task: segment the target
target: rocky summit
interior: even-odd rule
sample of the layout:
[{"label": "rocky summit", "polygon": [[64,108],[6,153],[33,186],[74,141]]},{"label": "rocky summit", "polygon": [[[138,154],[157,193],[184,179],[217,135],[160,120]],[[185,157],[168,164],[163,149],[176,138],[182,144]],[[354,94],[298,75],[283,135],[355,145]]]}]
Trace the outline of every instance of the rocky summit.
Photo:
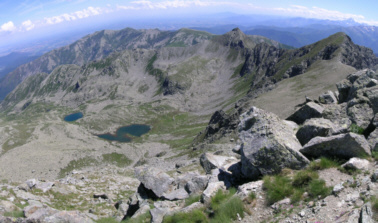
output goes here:
[{"label": "rocky summit", "polygon": [[[377,61],[371,50],[354,44],[345,33],[337,33],[316,43],[297,49],[287,49],[281,44],[259,36],[249,36],[236,28],[223,35],[214,35],[196,30],[182,29],[178,31],[142,30],[101,31],[88,36],[68,46],[50,52],[10,73],[0,84],[10,83],[0,107],[0,222],[205,222],[378,222],[378,74],[374,71]],[[65,116],[81,113],[77,120],[66,121]],[[134,124],[148,128],[148,132],[139,132],[133,128]],[[127,143],[118,139],[119,134],[127,138]],[[126,133],[121,132],[125,128],[132,129]]]}]

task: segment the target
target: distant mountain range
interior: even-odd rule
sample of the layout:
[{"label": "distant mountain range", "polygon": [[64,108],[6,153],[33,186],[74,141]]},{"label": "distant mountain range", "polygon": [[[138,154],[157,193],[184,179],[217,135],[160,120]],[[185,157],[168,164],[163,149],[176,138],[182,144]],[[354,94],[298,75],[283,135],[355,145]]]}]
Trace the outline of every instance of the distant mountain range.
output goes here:
[{"label": "distant mountain range", "polygon": [[247,36],[238,27],[223,35],[213,35],[207,32],[185,29],[173,32],[154,29],[150,30],[136,30],[128,28],[120,31],[101,31],[85,37],[70,45],[50,52],[31,62],[20,67],[10,74],[1,82],[1,86],[17,86],[4,100],[1,104],[3,110],[22,111],[30,105],[38,103],[57,103],[64,106],[75,107],[85,104],[110,102],[115,99],[130,101],[151,101],[170,97],[169,106],[198,112],[223,106],[234,102],[248,92],[251,98],[271,88],[275,83],[304,73],[320,60],[330,60],[359,69],[371,67],[377,64],[377,59],[371,50],[354,44],[348,36],[343,33],[337,33],[316,43],[297,49],[286,49],[277,42],[258,36]]},{"label": "distant mountain range", "polygon": [[[187,29],[181,29],[177,31],[162,31],[157,29],[143,30],[138,30],[128,28],[117,31],[105,30],[88,35],[77,41],[69,45],[49,52],[35,60],[20,66],[0,81],[0,101],[23,80],[27,77],[39,73],[49,73],[54,70],[57,66],[65,64],[75,64],[81,66],[91,61],[100,60],[108,56],[112,53],[134,48],[155,49],[163,47],[184,47],[196,44],[205,40],[212,38],[213,34],[206,32]],[[291,48],[289,47],[261,36],[254,36],[252,35],[248,37],[257,43],[266,42],[279,48]]]},{"label": "distant mountain range", "polygon": [[[328,25],[319,23],[315,23],[307,26],[290,27],[270,26],[251,26],[253,27],[240,26],[239,28],[249,35],[260,35],[287,45],[298,48],[318,41],[338,32],[344,32],[357,44],[371,48],[378,55],[378,27],[372,26],[357,25],[349,26],[344,26],[332,24]],[[204,27],[193,27],[193,29],[201,30],[216,34],[226,33],[231,27],[235,27],[237,25],[220,25],[222,26]]]}]

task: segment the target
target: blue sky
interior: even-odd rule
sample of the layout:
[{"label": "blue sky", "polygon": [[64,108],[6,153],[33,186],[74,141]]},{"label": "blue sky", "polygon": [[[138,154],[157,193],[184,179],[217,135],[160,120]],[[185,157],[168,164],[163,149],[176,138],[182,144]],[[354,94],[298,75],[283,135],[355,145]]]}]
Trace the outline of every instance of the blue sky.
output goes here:
[{"label": "blue sky", "polygon": [[43,33],[47,30],[60,29],[71,29],[105,21],[110,22],[120,17],[131,18],[174,16],[178,17],[187,15],[212,13],[231,12],[241,14],[261,14],[336,20],[353,19],[358,22],[378,26],[378,14],[376,11],[378,4],[376,1],[366,0],[361,0],[357,1],[353,0],[318,0],[314,1],[304,0],[237,0],[235,1],[229,0],[141,0],[30,0],[0,0],[0,40],[6,41],[15,37],[26,37],[32,33]]},{"label": "blue sky", "polygon": [[59,23],[67,23],[76,21],[84,18],[104,16],[108,18],[122,11],[128,13],[132,16],[134,12],[139,15],[148,14],[158,14],[173,13],[177,11],[184,13],[198,12],[202,11],[217,12],[228,11],[243,14],[264,14],[277,15],[296,16],[337,20],[352,18],[357,21],[367,23],[371,25],[378,25],[378,14],[376,11],[378,4],[373,1],[361,0],[357,1],[347,0],[319,0],[315,1],[297,0],[286,1],[278,0],[259,0],[249,1],[243,0],[235,1],[223,0],[219,1],[211,0],[162,0],[158,1],[136,0],[131,1],[113,0],[48,0],[0,0],[0,32],[25,32],[41,27],[52,26]]}]

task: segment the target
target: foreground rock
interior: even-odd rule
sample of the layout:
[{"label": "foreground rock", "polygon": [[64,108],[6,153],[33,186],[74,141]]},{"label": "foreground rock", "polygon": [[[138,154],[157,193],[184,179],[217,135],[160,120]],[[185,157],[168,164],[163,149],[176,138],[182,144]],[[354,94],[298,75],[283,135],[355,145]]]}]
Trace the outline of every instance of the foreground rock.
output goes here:
[{"label": "foreground rock", "polygon": [[297,123],[297,124],[301,124],[307,120],[307,119],[316,118],[321,118],[323,113],[324,109],[323,107],[313,102],[309,102],[307,103],[296,111],[296,112],[287,118],[287,120],[293,121]]},{"label": "foreground rock", "polygon": [[221,167],[226,165],[226,164],[235,162],[237,159],[233,157],[222,156],[216,155],[209,153],[204,153],[200,158],[200,163],[201,165],[204,169],[207,174],[210,174],[212,169],[221,168]]},{"label": "foreground rock", "polygon": [[152,191],[157,197],[161,197],[172,190],[174,179],[164,172],[156,168],[145,166],[141,166],[143,167],[139,167],[135,168],[135,175],[138,180],[144,185],[144,187]]},{"label": "foreground rock", "polygon": [[347,159],[367,155],[371,155],[370,147],[364,136],[353,133],[348,133],[327,137],[315,137],[309,142],[299,151],[305,155],[305,156],[313,158],[318,158],[323,156],[330,157],[337,157]]},{"label": "foreground rock", "polygon": [[369,161],[364,159],[356,158],[351,158],[349,161],[342,165],[345,169],[360,170],[367,170],[369,166]]},{"label": "foreground rock", "polygon": [[241,156],[242,170],[242,174],[248,179],[257,179],[260,175],[276,174],[280,172],[283,168],[300,169],[304,168],[309,163],[308,159],[299,152],[301,146],[293,132],[292,127],[272,113],[266,112],[253,106],[248,112],[241,114],[241,122],[238,127],[239,129],[239,137],[242,142]]},{"label": "foreground rock", "polygon": [[336,132],[336,128],[334,124],[330,121],[326,119],[320,118],[312,118],[314,119],[307,120],[301,128],[297,131],[296,135],[301,144],[303,145],[310,141],[313,138],[317,136],[321,136],[326,137],[324,136],[329,136]]}]

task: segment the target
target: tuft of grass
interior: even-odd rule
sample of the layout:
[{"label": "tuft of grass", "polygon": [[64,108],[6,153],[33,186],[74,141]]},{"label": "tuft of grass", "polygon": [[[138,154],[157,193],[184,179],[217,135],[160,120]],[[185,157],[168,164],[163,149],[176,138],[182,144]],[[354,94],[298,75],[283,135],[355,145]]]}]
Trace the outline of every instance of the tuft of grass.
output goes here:
[{"label": "tuft of grass", "polygon": [[303,193],[304,193],[303,189],[298,189],[294,190],[294,191],[291,197],[290,197],[292,205],[293,204],[297,203],[301,200],[302,200]]},{"label": "tuft of grass", "polygon": [[372,151],[372,158],[376,161],[378,161],[378,151]]},{"label": "tuft of grass", "polygon": [[339,167],[340,166],[340,162],[335,160],[330,159],[325,157],[321,157],[320,160],[321,161],[312,161],[309,166],[309,169],[312,170],[321,170],[335,167]]},{"label": "tuft of grass", "polygon": [[163,223],[178,223],[176,222],[185,223],[208,223],[207,217],[206,216],[203,212],[202,210],[194,210],[188,213],[177,213],[171,216],[165,216],[163,220]]},{"label": "tuft of grass", "polygon": [[244,217],[245,207],[243,202],[238,196],[234,196],[229,199],[221,204],[220,204],[216,210],[214,210],[214,214],[213,218],[210,219],[210,222],[215,222],[230,223],[238,219],[237,215],[238,215],[242,218]]},{"label": "tuft of grass", "polygon": [[318,176],[317,172],[310,170],[303,170],[298,172],[294,175],[294,176],[292,184],[294,187],[301,188],[308,186],[311,181],[319,178],[319,174]]},{"label": "tuft of grass", "polygon": [[108,218],[102,218],[96,221],[96,223],[117,223],[119,222],[115,219],[111,217],[106,217]]},{"label": "tuft of grass", "polygon": [[373,216],[374,220],[378,221],[378,197],[374,196],[372,196],[371,199],[372,206]]},{"label": "tuft of grass", "polygon": [[102,155],[103,159],[103,162],[116,165],[116,166],[121,167],[125,167],[131,164],[133,162],[128,157],[123,154],[121,154],[113,152],[113,153],[108,154],[104,154]]},{"label": "tuft of grass", "polygon": [[340,172],[348,174],[354,176],[358,174],[362,173],[362,171],[358,169],[346,168],[340,166],[339,168],[338,166],[338,169]]},{"label": "tuft of grass", "polygon": [[23,211],[21,209],[20,211],[16,211],[6,212],[3,214],[3,216],[8,217],[20,218],[24,218],[25,216]]},{"label": "tuft of grass", "polygon": [[249,204],[253,202],[256,198],[257,197],[255,192],[252,191],[248,194],[248,198],[247,196],[246,200]]},{"label": "tuft of grass", "polygon": [[269,204],[272,204],[283,199],[292,195],[294,191],[290,178],[289,178],[285,176],[275,175],[277,176],[265,176],[263,179],[263,186],[266,191],[267,200]]},{"label": "tuft of grass", "polygon": [[201,197],[201,195],[195,195],[191,196],[189,198],[185,199],[185,206],[188,206],[196,202],[200,201]]},{"label": "tuft of grass", "polygon": [[222,190],[218,190],[214,197],[211,198],[210,207],[213,210],[217,210],[222,203],[226,200],[228,199],[236,193],[236,189],[234,188],[230,188],[230,190],[226,192],[225,192]]},{"label": "tuft of grass", "polygon": [[146,212],[146,213],[139,216],[135,218],[128,218],[122,221],[122,223],[149,223],[151,220],[151,216],[150,212]]},{"label": "tuft of grass", "polygon": [[93,166],[98,164],[99,163],[96,159],[89,157],[85,157],[79,159],[70,161],[67,166],[60,170],[59,174],[59,178],[62,178],[66,176],[66,174],[70,173],[71,172],[75,169],[81,169],[89,166]]},{"label": "tuft of grass", "polygon": [[331,194],[332,189],[329,187],[327,187],[325,181],[321,179],[315,179],[310,182],[308,189],[309,195],[314,198],[320,196],[323,198]]},{"label": "tuft of grass", "polygon": [[350,130],[349,128],[350,132],[351,132],[362,135],[364,131],[364,129],[356,124],[354,122],[352,125],[351,123]]}]

